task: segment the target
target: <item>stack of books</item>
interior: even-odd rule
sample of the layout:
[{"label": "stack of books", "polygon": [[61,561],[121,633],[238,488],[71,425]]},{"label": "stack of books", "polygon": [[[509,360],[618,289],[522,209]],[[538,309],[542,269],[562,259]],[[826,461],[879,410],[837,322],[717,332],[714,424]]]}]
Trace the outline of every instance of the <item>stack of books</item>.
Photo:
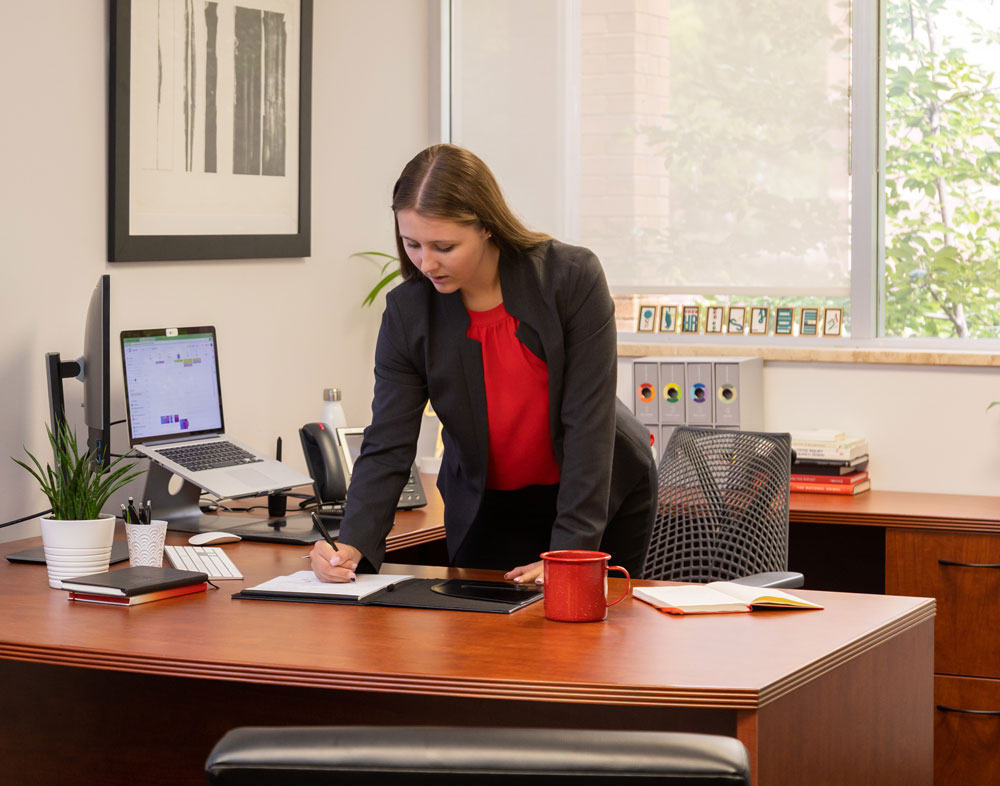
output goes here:
[{"label": "stack of books", "polygon": [[791,492],[797,492],[848,495],[855,495],[870,490],[870,478],[867,470],[869,457],[867,439],[831,431],[814,431],[810,432],[792,432],[792,447],[796,454],[791,470]]},{"label": "stack of books", "polygon": [[148,566],[137,566],[62,580],[62,588],[69,591],[68,600],[124,606],[130,606],[203,591],[207,589],[208,578],[206,573],[169,568]]}]

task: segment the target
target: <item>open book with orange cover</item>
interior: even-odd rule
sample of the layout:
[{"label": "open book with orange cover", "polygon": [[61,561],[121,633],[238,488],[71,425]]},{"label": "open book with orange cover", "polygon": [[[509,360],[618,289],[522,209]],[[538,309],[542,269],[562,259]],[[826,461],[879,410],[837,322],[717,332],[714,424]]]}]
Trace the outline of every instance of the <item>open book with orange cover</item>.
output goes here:
[{"label": "open book with orange cover", "polygon": [[774,588],[764,588],[723,581],[679,586],[633,587],[632,595],[652,605],[661,611],[672,614],[694,614],[750,612],[755,609],[823,609],[819,605]]}]

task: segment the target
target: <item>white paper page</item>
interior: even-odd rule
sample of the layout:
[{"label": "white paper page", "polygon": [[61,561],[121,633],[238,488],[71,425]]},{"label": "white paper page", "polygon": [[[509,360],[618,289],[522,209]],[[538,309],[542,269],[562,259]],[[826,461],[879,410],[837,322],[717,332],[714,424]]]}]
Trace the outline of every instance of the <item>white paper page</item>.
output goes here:
[{"label": "white paper page", "polygon": [[820,606],[775,588],[765,588],[739,584],[731,582],[712,582],[707,585],[747,603],[748,605],[753,603],[755,599],[768,597],[784,599],[796,605]]},{"label": "white paper page", "polygon": [[413,577],[408,575],[381,574],[358,574],[354,583],[330,583],[321,581],[311,570],[304,570],[288,575],[274,578],[248,589],[271,592],[305,593],[361,599],[384,588]]},{"label": "white paper page", "polygon": [[685,607],[723,605],[739,605],[740,601],[729,595],[705,585],[688,585],[684,586],[656,587],[637,587],[633,588],[633,594],[641,599],[646,600],[660,606]]}]

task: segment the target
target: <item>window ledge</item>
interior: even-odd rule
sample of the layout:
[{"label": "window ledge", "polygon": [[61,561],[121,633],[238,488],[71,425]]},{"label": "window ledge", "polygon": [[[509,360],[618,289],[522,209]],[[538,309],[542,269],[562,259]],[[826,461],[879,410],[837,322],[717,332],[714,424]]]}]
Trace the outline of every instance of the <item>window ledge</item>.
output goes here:
[{"label": "window ledge", "polygon": [[766,361],[820,363],[850,363],[951,366],[1000,367],[1000,351],[980,351],[937,349],[897,349],[888,347],[832,346],[805,345],[801,346],[778,346],[767,344],[712,344],[643,342],[620,336],[618,344],[619,357],[664,356],[757,356]]}]

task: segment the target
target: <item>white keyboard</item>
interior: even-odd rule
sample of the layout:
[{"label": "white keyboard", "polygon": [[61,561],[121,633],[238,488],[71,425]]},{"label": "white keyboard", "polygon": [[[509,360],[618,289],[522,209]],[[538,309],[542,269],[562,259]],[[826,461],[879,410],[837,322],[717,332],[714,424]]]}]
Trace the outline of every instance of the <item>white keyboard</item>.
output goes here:
[{"label": "white keyboard", "polygon": [[213,580],[243,579],[243,575],[222,548],[206,546],[181,546],[165,545],[164,550],[173,567],[177,569],[195,571],[204,573]]}]

